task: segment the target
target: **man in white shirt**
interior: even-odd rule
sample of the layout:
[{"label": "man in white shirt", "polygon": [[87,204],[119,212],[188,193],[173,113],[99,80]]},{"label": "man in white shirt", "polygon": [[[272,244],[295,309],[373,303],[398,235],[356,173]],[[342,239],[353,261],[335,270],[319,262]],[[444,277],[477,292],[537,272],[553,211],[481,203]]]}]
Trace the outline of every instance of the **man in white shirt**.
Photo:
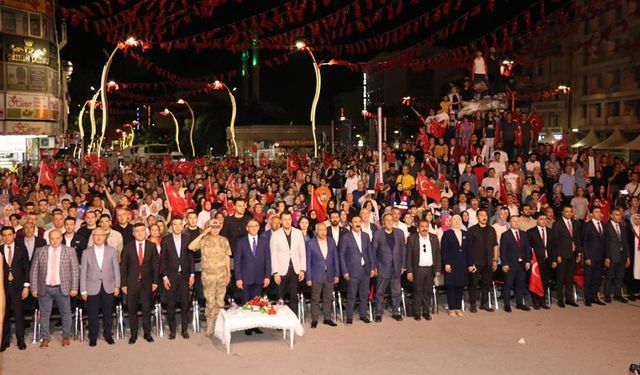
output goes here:
[{"label": "man in white shirt", "polygon": [[637,172],[632,172],[631,177],[631,181],[625,185],[625,189],[631,197],[632,196],[640,197],[640,187],[639,176]]},{"label": "man in white shirt", "polygon": [[536,154],[533,154],[533,153],[529,155],[529,159],[525,164],[525,168],[527,172],[527,174],[533,174],[534,169],[537,168],[541,169],[540,161],[536,160],[537,158]]},{"label": "man in white shirt", "polygon": [[271,262],[271,268],[275,282],[278,288],[278,298],[284,300],[287,293],[289,296],[289,306],[293,312],[297,311],[298,299],[298,283],[303,280],[306,270],[306,253],[304,237],[300,230],[292,226],[292,215],[287,210],[281,214],[282,227],[276,231],[272,233],[270,240]]},{"label": "man in white shirt", "polygon": [[348,176],[345,181],[345,186],[346,192],[347,194],[352,193],[357,189],[357,185],[359,180],[361,180],[360,176],[356,173],[355,167],[353,167],[348,170]]},{"label": "man in white shirt", "polygon": [[506,163],[502,158],[502,154],[501,156],[500,152],[495,152],[494,155],[494,161],[490,162],[489,167],[489,169],[494,169],[498,177],[502,176],[506,171]]},{"label": "man in white shirt", "polygon": [[408,228],[406,224],[400,220],[402,215],[401,216],[401,211],[399,208],[395,207],[391,209],[391,213],[393,217],[393,224],[394,228],[398,228],[399,229],[403,232],[405,241],[405,244],[409,236],[409,233]]},{"label": "man in white shirt", "polygon": [[406,263],[407,271],[407,281],[413,282],[414,288],[413,299],[414,319],[419,321],[423,317],[427,320],[431,320],[430,310],[431,308],[431,294],[433,289],[434,277],[438,277],[441,272],[440,247],[438,239],[436,235],[429,232],[429,223],[423,219],[418,224],[418,233],[411,235],[408,240],[407,245],[407,259]]},{"label": "man in white shirt", "polygon": [[492,187],[494,192],[499,192],[500,190],[500,180],[497,176],[496,178],[496,173],[495,169],[491,168],[489,168],[488,173],[488,177],[485,177],[482,182],[481,186],[485,188]]}]

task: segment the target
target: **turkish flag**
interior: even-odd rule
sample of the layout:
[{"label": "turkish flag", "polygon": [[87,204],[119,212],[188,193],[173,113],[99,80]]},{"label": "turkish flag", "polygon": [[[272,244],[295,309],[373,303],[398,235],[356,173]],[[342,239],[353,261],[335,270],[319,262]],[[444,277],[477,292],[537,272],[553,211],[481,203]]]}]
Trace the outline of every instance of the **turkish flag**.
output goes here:
[{"label": "turkish flag", "polygon": [[163,169],[169,172],[172,172],[174,168],[174,166],[173,162],[169,156],[165,156],[163,162]]},{"label": "turkish flag", "polygon": [[97,174],[101,175],[106,173],[108,169],[108,163],[107,159],[103,158],[98,158],[92,165],[91,167],[93,171]]},{"label": "turkish flag", "polygon": [[179,162],[175,167],[175,171],[184,175],[191,175],[193,171],[194,165],[194,163],[189,161]]},{"label": "turkish flag", "polygon": [[167,199],[169,204],[169,208],[173,215],[180,217],[183,215],[187,208],[187,204],[184,199],[180,196],[178,192],[172,184],[163,182],[163,185]]},{"label": "turkish flag", "polygon": [[532,132],[535,134],[540,133],[541,131],[544,127],[544,119],[538,114],[534,112],[532,112],[528,117],[528,119],[532,126]]},{"label": "turkish flag", "polygon": [[213,189],[213,188],[210,176],[209,178],[208,176],[206,180],[205,192],[205,196],[207,200],[212,200],[215,196],[216,195]]},{"label": "turkish flag", "polygon": [[315,210],[317,214],[317,222],[323,222],[327,219],[327,215],[326,208],[323,203],[320,197],[320,194],[317,194],[315,188],[313,188],[312,191],[310,202],[308,209],[308,211]]},{"label": "turkish flag", "polygon": [[499,187],[500,191],[500,199],[504,205],[508,204],[508,198],[506,190],[503,179],[501,177],[500,179],[500,183]]},{"label": "turkish flag", "polygon": [[14,196],[19,194],[20,192],[20,188],[18,184],[17,177],[15,174],[12,174],[11,177],[11,190]]},{"label": "turkish flag", "polygon": [[289,155],[287,159],[287,170],[290,172],[294,172],[298,170],[299,168],[299,164],[295,155]]},{"label": "turkish flag", "polygon": [[232,172],[229,177],[225,185],[225,188],[237,194],[239,191],[240,190],[234,174]]},{"label": "turkish flag", "polygon": [[441,197],[441,193],[437,186],[422,174],[420,173],[417,178],[417,187],[418,193],[434,200],[435,201],[440,201]]},{"label": "turkish flag", "polygon": [[269,157],[268,153],[264,152],[261,152],[259,158],[259,163],[262,168],[267,167],[269,163]]},{"label": "turkish flag", "polygon": [[207,163],[207,159],[205,158],[198,158],[193,160],[193,164],[198,167],[201,167],[206,165]]},{"label": "turkish flag", "polygon": [[534,251],[532,251],[531,274],[529,284],[529,290],[533,293],[542,297],[544,296],[544,291],[540,273],[539,266],[536,256]]},{"label": "turkish flag", "polygon": [[429,146],[429,139],[425,129],[421,128],[420,132],[419,132],[417,140],[417,144],[418,144],[422,145],[422,148],[424,152],[426,152]]},{"label": "turkish flag", "polygon": [[79,171],[77,166],[76,165],[71,163],[69,166],[69,175],[79,176]]},{"label": "turkish flag", "polygon": [[41,163],[38,182],[41,185],[50,186],[55,193],[58,194],[58,188],[55,182],[54,176],[48,163],[44,159]]},{"label": "turkish flag", "polygon": [[566,138],[563,133],[563,139],[562,139],[554,144],[553,152],[555,153],[557,157],[561,159],[565,159],[568,155],[568,146],[566,140]]},{"label": "turkish flag", "polygon": [[323,167],[325,168],[329,168],[331,165],[332,157],[331,159],[331,154],[327,153],[329,152],[324,152],[323,155]]}]

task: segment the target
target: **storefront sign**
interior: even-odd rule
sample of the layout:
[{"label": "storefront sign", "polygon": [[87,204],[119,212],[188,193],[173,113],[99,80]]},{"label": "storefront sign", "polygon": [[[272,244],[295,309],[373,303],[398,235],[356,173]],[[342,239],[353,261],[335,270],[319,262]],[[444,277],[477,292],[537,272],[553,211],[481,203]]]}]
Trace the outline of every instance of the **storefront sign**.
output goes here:
[{"label": "storefront sign", "polygon": [[6,94],[6,118],[22,120],[26,119],[39,120],[58,120],[60,109],[60,100],[50,96],[40,95],[18,94],[10,92]]},{"label": "storefront sign", "polygon": [[42,65],[48,66],[50,63],[51,50],[49,48],[49,42],[43,41],[39,41],[29,38],[20,38],[12,37],[10,38],[6,38],[6,48],[7,50],[6,61]]},{"label": "storefront sign", "polygon": [[56,126],[56,123],[52,122],[45,122],[23,121],[5,121],[5,134],[10,135],[54,135]]},{"label": "storefront sign", "polygon": [[26,152],[26,137],[22,136],[0,136],[0,153],[22,153]]}]

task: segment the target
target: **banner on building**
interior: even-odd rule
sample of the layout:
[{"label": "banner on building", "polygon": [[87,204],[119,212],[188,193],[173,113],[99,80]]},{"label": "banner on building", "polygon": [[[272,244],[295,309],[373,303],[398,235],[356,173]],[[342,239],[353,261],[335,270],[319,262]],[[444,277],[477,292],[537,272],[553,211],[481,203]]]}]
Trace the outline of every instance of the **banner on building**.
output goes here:
[{"label": "banner on building", "polygon": [[50,96],[41,95],[19,94],[10,92],[6,94],[6,118],[20,120],[58,120],[60,109],[60,100]]}]

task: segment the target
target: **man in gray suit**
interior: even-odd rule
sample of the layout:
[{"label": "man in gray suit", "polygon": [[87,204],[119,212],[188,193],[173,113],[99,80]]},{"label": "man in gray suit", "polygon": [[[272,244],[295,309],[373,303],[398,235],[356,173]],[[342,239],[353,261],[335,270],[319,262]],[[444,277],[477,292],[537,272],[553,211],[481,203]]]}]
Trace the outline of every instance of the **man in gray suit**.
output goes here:
[{"label": "man in gray suit", "polygon": [[46,348],[50,341],[49,322],[54,300],[62,317],[63,335],[62,346],[70,346],[71,327],[72,321],[69,297],[74,297],[78,296],[79,267],[75,250],[70,247],[62,245],[62,232],[58,229],[49,231],[49,245],[36,249],[32,261],[30,273],[30,285],[32,297],[37,298],[41,317],[41,327],[40,332],[42,339],[39,347]]},{"label": "man in gray suit", "polygon": [[621,288],[626,268],[630,267],[630,258],[629,243],[627,237],[627,230],[623,226],[624,221],[623,216],[623,209],[617,206],[611,213],[610,221],[605,225],[605,259],[604,263],[605,269],[605,283],[604,287],[605,299],[606,303],[611,303],[611,294],[614,293],[614,299],[624,303],[628,303],[627,299],[623,297]]},{"label": "man in gray suit", "polygon": [[114,297],[119,295],[120,275],[120,269],[116,249],[105,244],[106,240],[106,232],[99,227],[92,232],[93,245],[84,250],[82,254],[80,276],[80,289],[82,298],[87,304],[89,327],[89,346],[96,346],[99,329],[99,310],[103,315],[103,337],[109,345],[115,344],[112,335],[112,316]]},{"label": "man in gray suit", "polygon": [[384,296],[386,289],[390,286],[392,309],[392,318],[397,321],[401,321],[402,317],[400,313],[401,281],[401,276],[405,270],[406,248],[404,234],[400,229],[394,228],[394,221],[392,213],[388,213],[383,216],[383,230],[376,231],[373,237],[373,247],[374,269],[377,275],[376,298],[376,311],[375,322],[381,322],[384,311]]}]

